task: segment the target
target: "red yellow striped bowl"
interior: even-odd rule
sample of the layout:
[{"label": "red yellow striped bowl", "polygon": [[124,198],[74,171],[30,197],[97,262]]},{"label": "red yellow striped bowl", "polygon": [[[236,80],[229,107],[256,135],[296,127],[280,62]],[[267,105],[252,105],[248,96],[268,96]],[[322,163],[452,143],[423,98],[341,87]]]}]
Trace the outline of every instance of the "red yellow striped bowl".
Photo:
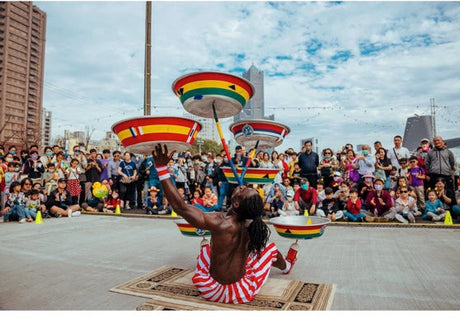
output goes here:
[{"label": "red yellow striped bowl", "polygon": [[[275,229],[280,236],[288,238],[301,239],[310,239],[320,237],[324,232],[327,226],[330,222],[330,220],[326,218],[315,216],[284,216],[280,217],[271,218],[270,221],[273,225]],[[311,224],[307,224],[309,219],[311,220]]]},{"label": "red yellow striped bowl", "polygon": [[[279,171],[279,169],[254,168],[248,167],[243,179],[243,184],[267,184],[272,183]],[[229,167],[221,167],[222,170],[229,183],[238,183],[235,177],[231,168]],[[237,173],[240,177],[243,170],[242,167],[236,167]]]},{"label": "red yellow striped bowl", "polygon": [[201,237],[205,236],[209,236],[211,235],[209,231],[207,230],[202,230],[190,225],[185,219],[180,219],[175,221],[175,222],[178,227],[180,231],[184,236]]},{"label": "red yellow striped bowl", "polygon": [[169,152],[174,151],[181,152],[190,148],[193,144],[199,131],[200,131],[203,125],[190,119],[178,117],[161,117],[145,116],[124,120],[113,124],[112,129],[114,133],[118,136],[124,148],[133,153],[150,154],[158,144],[166,144]]},{"label": "red yellow striped bowl", "polygon": [[212,107],[214,104],[218,118],[223,118],[230,117],[240,113],[247,102],[253,95],[255,90],[250,82],[240,77],[225,73],[207,71],[209,72],[198,72],[185,75],[175,80],[172,85],[172,90],[180,100],[186,110],[191,113],[201,117],[210,118],[214,118]]},{"label": "red yellow striped bowl", "polygon": [[283,124],[274,121],[266,120],[243,120],[231,124],[229,128],[238,143],[250,148],[255,146],[258,140],[259,142],[258,148],[265,149],[275,147],[281,145],[286,135],[290,132],[290,128]]}]

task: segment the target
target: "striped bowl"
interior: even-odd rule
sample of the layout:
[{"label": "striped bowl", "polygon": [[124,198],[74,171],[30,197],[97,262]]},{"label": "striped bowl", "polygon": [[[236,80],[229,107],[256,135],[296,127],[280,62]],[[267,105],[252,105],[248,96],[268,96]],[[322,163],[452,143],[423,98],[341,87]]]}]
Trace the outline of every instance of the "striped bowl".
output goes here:
[{"label": "striped bowl", "polygon": [[208,71],[206,72],[199,72],[187,74],[175,80],[172,85],[172,90],[180,100],[183,106],[188,112],[201,117],[210,118],[214,118],[212,107],[214,104],[218,118],[223,118],[230,117],[240,113],[247,102],[253,95],[255,90],[250,82],[240,77],[225,73]]},{"label": "striped bowl", "polygon": [[263,149],[267,149],[281,145],[286,135],[290,132],[290,128],[283,124],[268,120],[243,120],[231,124],[229,128],[238,143],[250,148],[255,146],[258,140],[259,142],[258,148]]},{"label": "striped bowl", "polygon": [[[285,216],[281,217],[276,217],[269,220],[273,225],[275,229],[280,236],[288,238],[301,239],[310,239],[320,237],[324,232],[327,226],[330,222],[330,220],[326,218],[315,216]],[[309,218],[311,220],[311,224],[307,224]]]},{"label": "striped bowl", "polygon": [[[279,171],[279,169],[254,168],[248,167],[243,179],[243,184],[267,184],[272,183]],[[231,168],[229,167],[221,167],[222,170],[229,183],[238,183],[235,177]],[[240,177],[243,170],[242,167],[236,167],[237,173]]]},{"label": "striped bowl", "polygon": [[174,151],[181,152],[190,148],[193,144],[198,133],[202,128],[201,124],[190,119],[178,117],[161,117],[146,116],[142,117],[132,118],[115,123],[112,127],[113,132],[118,136],[124,148],[133,153],[144,154],[150,154],[158,144],[166,144],[168,148],[168,152]]},{"label": "striped bowl", "polygon": [[180,219],[175,221],[175,222],[179,229],[181,233],[185,236],[198,237],[209,236],[212,234],[207,230],[202,230],[190,225],[185,219]]}]

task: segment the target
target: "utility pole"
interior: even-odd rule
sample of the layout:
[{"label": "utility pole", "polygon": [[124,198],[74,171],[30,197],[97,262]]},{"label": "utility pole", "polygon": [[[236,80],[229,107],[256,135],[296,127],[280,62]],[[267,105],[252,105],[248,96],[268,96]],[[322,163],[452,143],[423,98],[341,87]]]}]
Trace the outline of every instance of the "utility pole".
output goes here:
[{"label": "utility pole", "polygon": [[436,99],[432,98],[430,100],[431,113],[432,125],[433,133],[433,137],[437,136],[436,129],[436,109],[435,100]]},{"label": "utility pole", "polygon": [[145,63],[144,70],[145,68],[144,79],[144,115],[151,115],[151,15],[152,9],[150,1],[146,1],[146,29],[145,52]]}]

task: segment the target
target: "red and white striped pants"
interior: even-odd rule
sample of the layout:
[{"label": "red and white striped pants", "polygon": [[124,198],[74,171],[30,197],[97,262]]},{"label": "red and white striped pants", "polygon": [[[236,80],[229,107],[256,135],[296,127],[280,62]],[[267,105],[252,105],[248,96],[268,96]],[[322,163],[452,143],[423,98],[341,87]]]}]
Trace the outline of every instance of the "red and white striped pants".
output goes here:
[{"label": "red and white striped pants", "polygon": [[210,259],[210,244],[202,246],[198,256],[196,269],[192,281],[201,294],[206,300],[225,303],[236,304],[246,303],[252,300],[258,293],[265,282],[268,278],[272,264],[276,261],[278,251],[274,243],[269,243],[261,253],[259,258],[257,254],[249,255],[245,267],[246,273],[238,282],[223,285],[216,281],[209,273]]}]

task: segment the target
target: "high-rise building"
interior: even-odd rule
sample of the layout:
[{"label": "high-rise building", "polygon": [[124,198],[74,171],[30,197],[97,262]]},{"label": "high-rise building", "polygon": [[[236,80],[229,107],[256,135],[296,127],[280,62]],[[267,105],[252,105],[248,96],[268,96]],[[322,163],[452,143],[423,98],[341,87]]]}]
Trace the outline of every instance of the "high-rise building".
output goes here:
[{"label": "high-rise building", "polygon": [[234,116],[234,121],[237,121],[251,119],[267,119],[274,120],[274,116],[272,115],[266,117],[264,114],[264,72],[258,69],[252,64],[250,68],[245,72],[243,73],[243,77],[251,83],[254,87],[255,91],[253,97],[247,102],[242,111],[238,114]]},{"label": "high-rise building", "polygon": [[46,14],[30,2],[2,2],[0,4],[0,144],[15,145],[21,149],[27,147],[31,144],[41,144],[42,123],[43,109],[42,105],[46,30]]},{"label": "high-rise building", "polygon": [[184,117],[198,122],[202,125],[202,129],[200,131],[197,136],[198,138],[212,140],[218,143],[222,142],[221,141],[215,124],[214,119],[201,117],[192,114],[187,112],[188,113],[184,113]]},{"label": "high-rise building", "polygon": [[42,120],[43,119],[42,124],[43,122],[42,129],[42,146],[50,146],[51,142],[51,137],[52,117],[52,112],[47,110],[44,107],[43,112]]}]

